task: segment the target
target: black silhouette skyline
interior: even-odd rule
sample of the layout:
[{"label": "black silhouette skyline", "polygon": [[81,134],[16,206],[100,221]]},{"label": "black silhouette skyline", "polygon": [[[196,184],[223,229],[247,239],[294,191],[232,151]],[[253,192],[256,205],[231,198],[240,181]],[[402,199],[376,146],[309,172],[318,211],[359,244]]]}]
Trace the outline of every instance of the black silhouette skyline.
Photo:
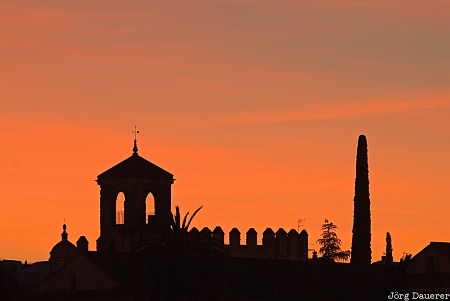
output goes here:
[{"label": "black silhouette skyline", "polygon": [[[381,300],[394,291],[405,291],[409,290],[408,271],[410,263],[414,263],[411,268],[413,274],[421,266],[420,257],[412,258],[410,254],[397,263],[392,259],[392,242],[390,234],[386,233],[386,256],[379,262],[371,265],[370,234],[370,208],[368,170],[367,139],[361,134],[358,139],[356,166],[354,223],[351,253],[340,249],[341,242],[336,233],[337,226],[325,219],[322,229],[320,257],[314,252],[308,256],[308,235],[305,229],[300,232],[293,229],[288,232],[281,228],[275,231],[267,227],[262,236],[262,244],[258,244],[257,232],[252,228],[247,231],[245,244],[241,242],[240,231],[234,227],[229,234],[229,245],[224,242],[225,232],[218,226],[212,231],[205,226],[200,232],[197,228],[188,229],[192,221],[202,208],[195,210],[191,216],[187,213],[182,217],[179,206],[175,206],[175,213],[171,212],[171,186],[174,182],[174,176],[156,165],[139,156],[136,138],[131,156],[99,175],[96,181],[100,187],[100,236],[97,240],[96,251],[89,251],[89,243],[85,236],[80,236],[75,245],[71,243],[64,223],[61,239],[51,250],[49,261],[23,266],[14,262],[1,262],[0,279],[9,285],[0,287],[0,296],[6,300],[84,300],[88,295],[90,300],[226,300],[243,298],[247,300],[361,300]],[[116,219],[119,192],[124,194],[124,220]],[[427,288],[428,277],[421,281],[412,276],[413,287]],[[427,273],[435,273],[434,258],[430,255],[427,260]],[[146,212],[148,202],[154,200],[155,211],[150,214]],[[350,263],[338,263],[334,260],[346,260],[351,255]],[[450,278],[443,275],[439,278],[444,284]],[[446,243],[440,243],[439,247],[446,248]],[[154,199],[147,198],[150,193]]]}]

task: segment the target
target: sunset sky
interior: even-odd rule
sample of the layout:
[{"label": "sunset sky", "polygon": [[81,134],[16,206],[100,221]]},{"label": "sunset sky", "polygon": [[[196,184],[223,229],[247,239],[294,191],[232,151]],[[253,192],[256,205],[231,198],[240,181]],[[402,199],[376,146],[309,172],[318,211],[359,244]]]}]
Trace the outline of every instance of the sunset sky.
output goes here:
[{"label": "sunset sky", "polygon": [[227,234],[235,226],[244,234],[251,226],[257,230],[259,244],[265,227],[296,229],[299,217],[309,234],[310,249],[317,249],[321,225],[326,217],[337,225],[343,249],[351,249],[356,151],[358,135],[365,134],[368,140],[372,225],[372,261],[379,260],[384,253],[386,231],[392,234],[395,261],[406,252],[415,254],[432,241],[450,241],[450,1],[420,0],[265,1],[261,0],[134,0],[124,1],[88,0],[74,1],[44,0],[40,1],[0,0],[0,187],[1,193],[0,258],[34,261],[48,260],[51,248],[60,240],[64,218],[72,243],[85,234],[93,251],[99,234],[99,187],[95,181],[97,175],[132,155],[134,125],[139,128],[138,145],[141,156],[174,174],[172,206],[179,204],[183,213],[204,205],[192,224],[199,228],[221,226]]}]

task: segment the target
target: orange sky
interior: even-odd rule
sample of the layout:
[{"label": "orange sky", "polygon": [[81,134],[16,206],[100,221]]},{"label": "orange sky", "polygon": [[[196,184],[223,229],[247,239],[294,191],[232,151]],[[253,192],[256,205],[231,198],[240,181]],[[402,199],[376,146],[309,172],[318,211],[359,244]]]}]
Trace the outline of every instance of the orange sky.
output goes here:
[{"label": "orange sky", "polygon": [[406,252],[416,253],[431,241],[450,241],[450,28],[450,2],[433,0],[413,1],[284,1],[221,0],[89,1],[0,1],[0,186],[2,193],[2,216],[0,220],[0,258],[34,261],[48,259],[52,246],[59,241],[64,217],[68,225],[69,240],[75,242],[80,235],[87,235],[92,251],[99,234],[99,190],[94,180],[97,175],[131,155],[134,125],[139,126],[139,154],[174,174],[173,205],[179,204],[183,212],[205,206],[193,222],[198,227],[220,225],[226,232],[237,226],[243,234],[251,226],[261,233],[266,227],[291,229],[297,227],[297,219],[301,217],[310,237],[310,248],[316,249],[322,223],[326,217],[339,226],[338,233],[345,249],[349,249],[351,240],[356,149],[358,134],[365,134],[368,138],[370,187],[372,206],[372,258],[377,261],[384,251],[386,230],[391,233],[396,261]]}]

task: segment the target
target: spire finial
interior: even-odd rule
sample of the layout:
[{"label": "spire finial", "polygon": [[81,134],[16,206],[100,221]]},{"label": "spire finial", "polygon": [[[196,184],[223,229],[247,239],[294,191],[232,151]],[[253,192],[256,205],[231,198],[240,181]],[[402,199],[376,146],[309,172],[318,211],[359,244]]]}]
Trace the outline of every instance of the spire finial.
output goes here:
[{"label": "spire finial", "polygon": [[135,130],[131,132],[133,132],[135,137],[133,138],[135,138],[134,141],[133,154],[136,154],[136,156],[138,152],[137,143],[137,135],[139,132],[137,129],[136,125],[135,124]]},{"label": "spire finial", "polygon": [[65,220],[64,218],[63,231],[61,235],[62,237],[62,241],[67,241],[68,235],[66,231],[67,225],[66,227]]}]

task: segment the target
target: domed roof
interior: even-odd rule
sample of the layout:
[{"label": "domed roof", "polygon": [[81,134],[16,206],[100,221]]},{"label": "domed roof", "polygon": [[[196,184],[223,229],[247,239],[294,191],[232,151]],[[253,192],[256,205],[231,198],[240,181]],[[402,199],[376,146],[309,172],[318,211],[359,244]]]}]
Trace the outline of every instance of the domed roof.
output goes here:
[{"label": "domed roof", "polygon": [[53,256],[61,256],[72,255],[76,253],[77,251],[77,249],[75,245],[68,241],[60,241],[54,246],[50,252],[50,255]]},{"label": "domed roof", "polygon": [[68,235],[66,231],[66,226],[64,223],[63,227],[62,240],[55,245],[50,252],[51,257],[52,256],[61,257],[71,256],[77,253],[77,249],[75,245],[68,241]]}]

